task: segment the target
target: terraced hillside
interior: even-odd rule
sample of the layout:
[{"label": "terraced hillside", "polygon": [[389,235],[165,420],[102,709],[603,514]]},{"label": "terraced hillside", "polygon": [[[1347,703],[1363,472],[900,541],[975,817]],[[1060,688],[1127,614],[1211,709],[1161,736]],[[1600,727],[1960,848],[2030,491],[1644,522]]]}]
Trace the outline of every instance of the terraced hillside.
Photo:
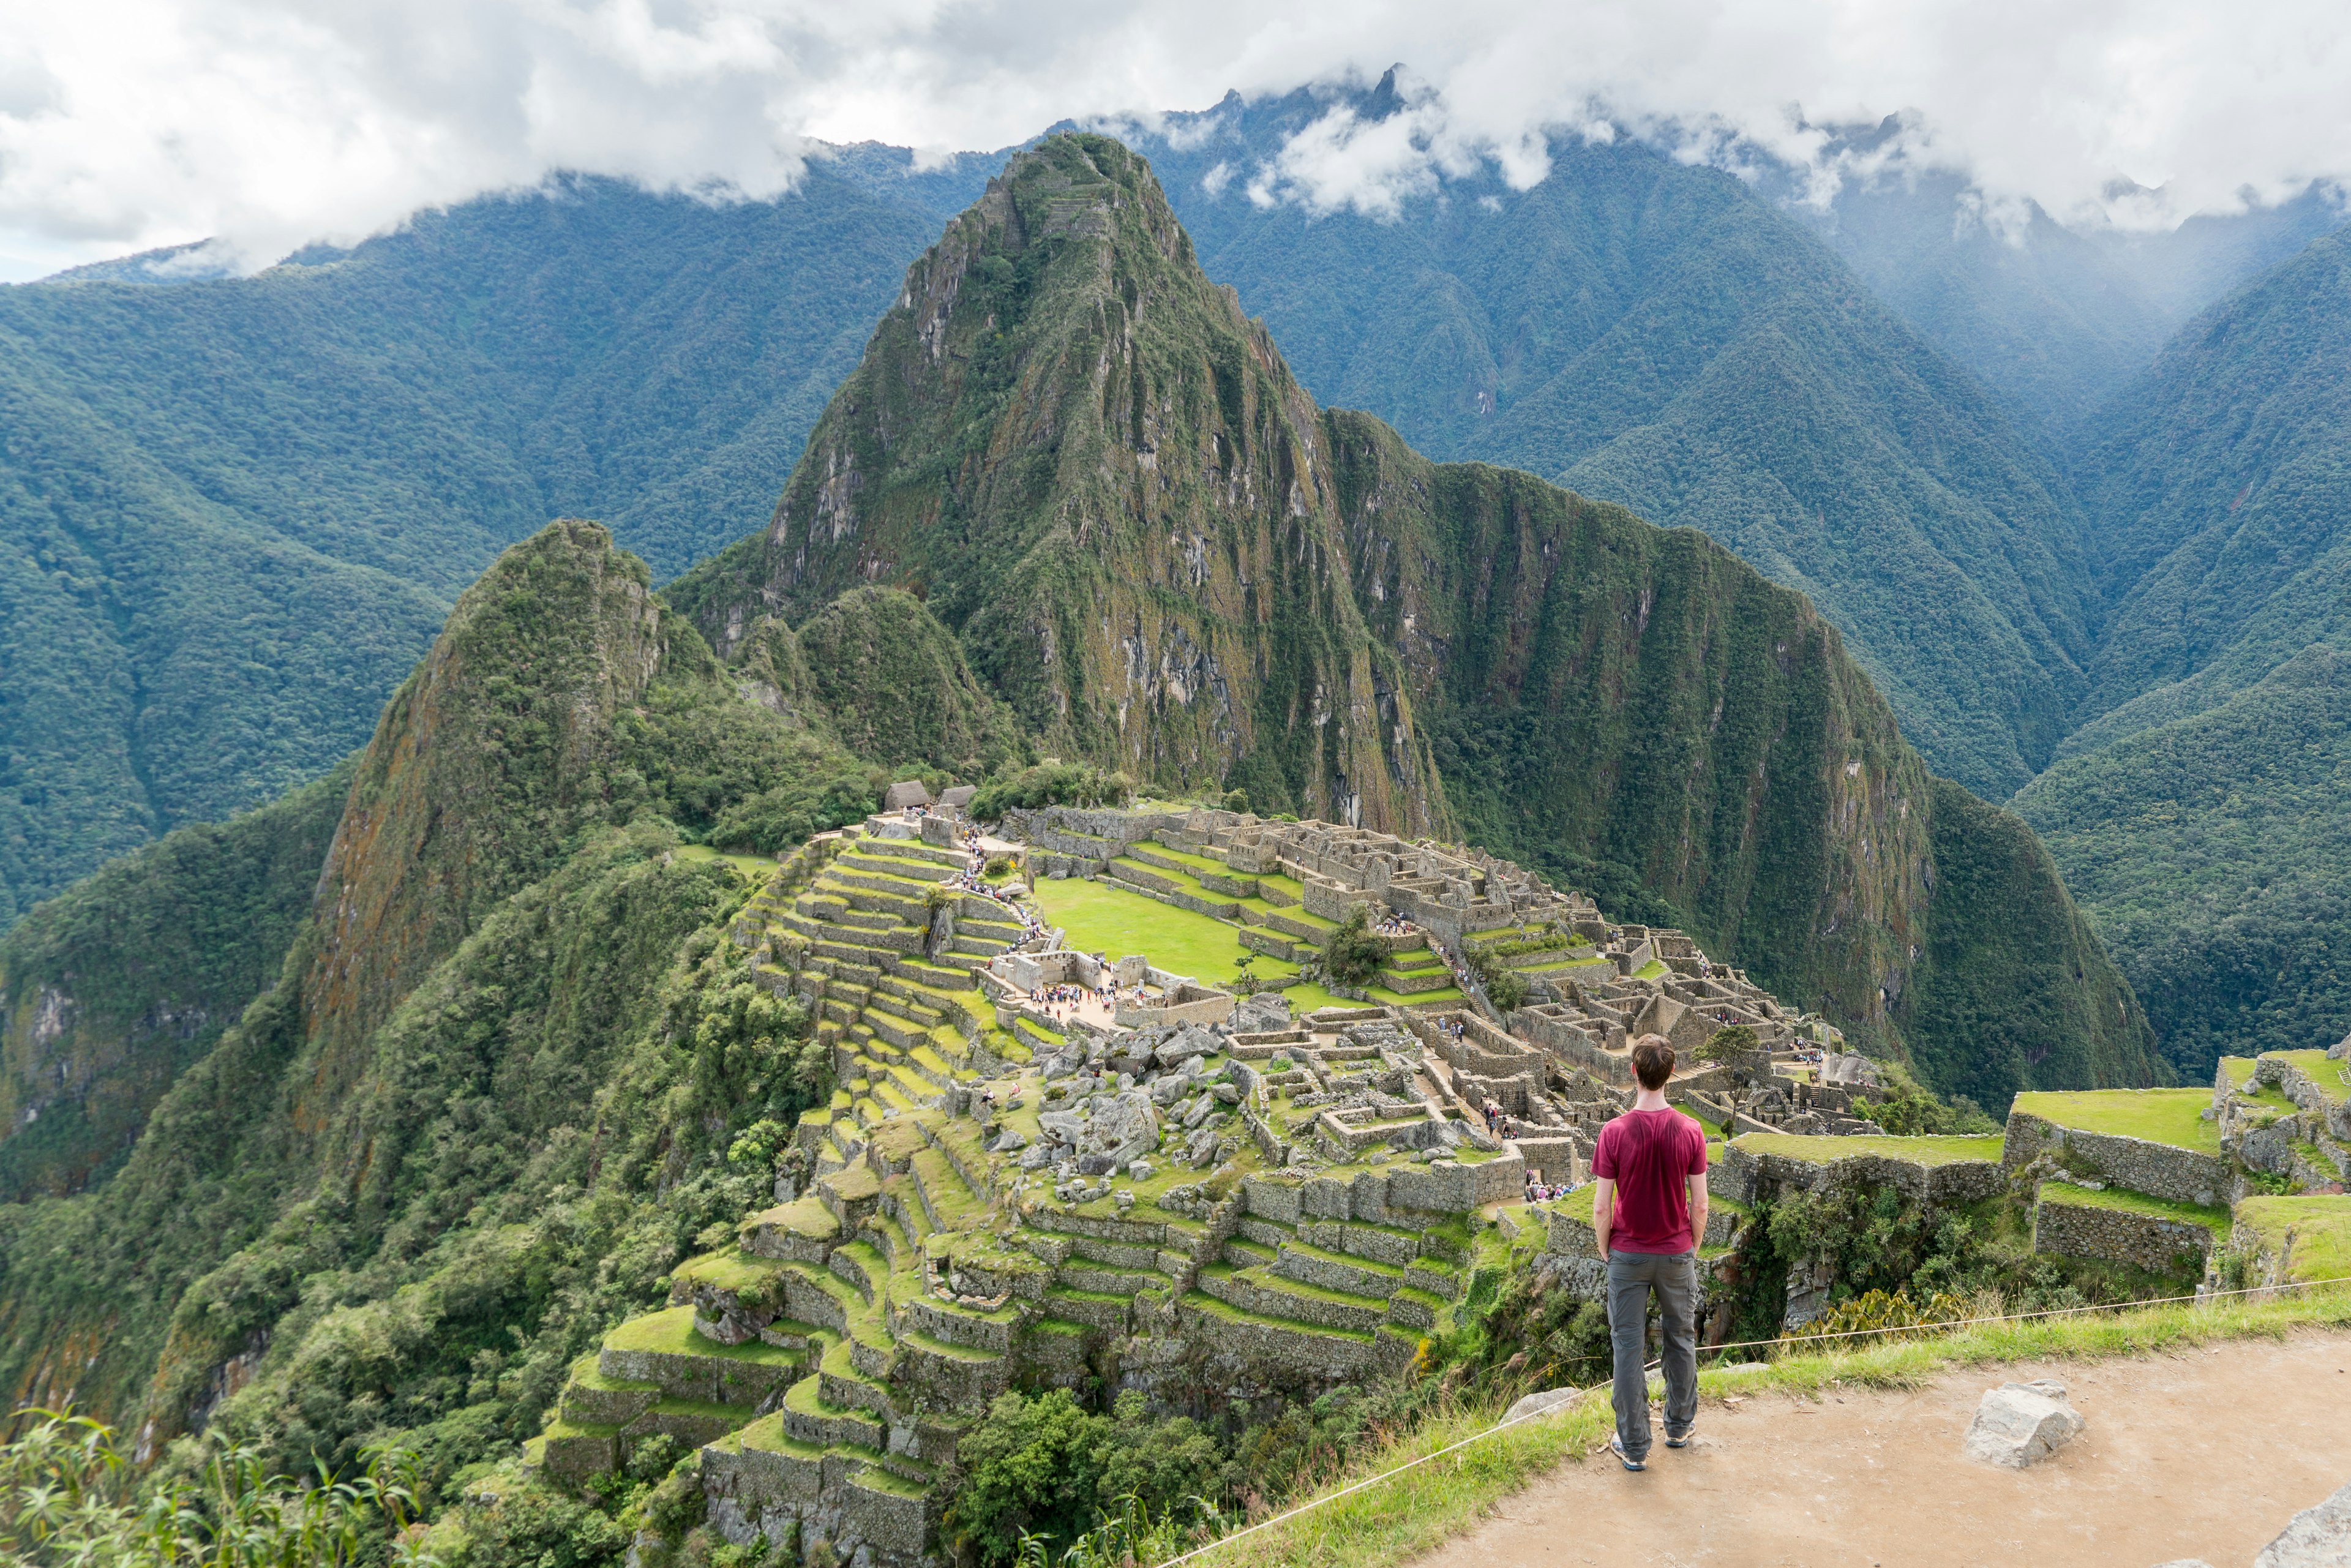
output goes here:
[{"label": "terraced hillside", "polygon": [[[950,815],[884,815],[810,841],[782,860],[732,926],[758,985],[807,999],[841,1087],[801,1116],[775,1161],[774,1205],[743,1217],[730,1244],[674,1269],[666,1310],[625,1322],[576,1367],[533,1457],[549,1480],[572,1487],[621,1468],[654,1436],[695,1446],[709,1521],[732,1542],[825,1540],[839,1554],[909,1563],[941,1547],[941,1472],[972,1423],[1000,1393],[1114,1384],[1182,1408],[1301,1399],[1400,1375],[1470,1301],[1490,1301],[1525,1242],[1527,1169],[1578,1175],[1599,1125],[1628,1102],[1625,1026],[1711,1030],[1702,1001],[1743,1008],[1791,1062],[1814,1034],[1677,933],[1609,925],[1592,904],[1492,858],[1322,823],[1279,824],[1222,811],[1083,812],[1054,808],[981,831]],[[1677,1092],[1714,1126],[1844,1113],[1845,1092],[1786,1080],[1753,1093],[1732,1066],[1694,1064]],[[1374,1003],[1341,1001],[1294,975],[1357,910],[1391,933]],[[1542,990],[1547,1046],[1511,1031],[1445,955],[1483,944]],[[1272,989],[1240,998],[1206,983],[1246,957]],[[1745,1217],[1731,1204],[1708,1258],[1726,1261]]]}]

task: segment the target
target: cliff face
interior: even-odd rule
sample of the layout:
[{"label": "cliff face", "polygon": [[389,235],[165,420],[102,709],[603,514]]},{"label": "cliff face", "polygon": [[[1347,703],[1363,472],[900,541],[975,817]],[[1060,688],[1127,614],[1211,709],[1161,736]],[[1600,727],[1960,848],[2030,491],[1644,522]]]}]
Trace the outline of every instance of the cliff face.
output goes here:
[{"label": "cliff face", "polygon": [[1334,411],[1326,421],[1363,616],[1398,652],[1451,798],[1476,840],[1615,899],[1629,892],[1655,899],[1781,993],[1886,1035],[1888,996],[1898,993],[1925,889],[1928,775],[1876,692],[1806,599],[1776,586],[1695,530],[1658,530],[1614,505],[1590,502],[1517,470],[1427,463],[1370,416]]},{"label": "cliff face", "polygon": [[1266,337],[1196,266],[1189,244],[1143,160],[1101,137],[1059,137],[1019,158],[922,260],[823,418],[768,528],[724,552],[667,591],[724,653],[734,651],[767,612],[799,622],[849,588],[877,581],[907,587],[963,639],[974,667],[1051,749],[1087,757],[1171,788],[1246,781],[1263,805],[1415,834],[1449,822],[1395,656],[1369,634],[1357,610],[1318,413]]},{"label": "cliff face", "polygon": [[[1206,277],[1143,161],[1106,139],[1066,135],[1019,156],[919,263],[819,427],[771,522],[667,591],[722,650],[757,666],[762,616],[808,625],[835,596],[872,582],[904,586],[963,639],[975,672],[1057,748],[1173,789],[1243,786],[1255,808],[1470,839],[1594,892],[1611,910],[1685,925],[1770,985],[1990,1098],[2032,1082],[2142,1082],[2153,1070],[2147,1034],[2115,970],[2022,824],[1943,789],[1899,733],[1887,704],[1812,605],[1691,529],[1664,530],[1513,469],[1427,463],[1371,415],[1314,409],[1265,333]],[[2000,918],[1984,901],[1938,896],[1935,859],[1987,832],[2003,847],[1982,856],[2045,934],[2008,982],[1971,960]]]}]

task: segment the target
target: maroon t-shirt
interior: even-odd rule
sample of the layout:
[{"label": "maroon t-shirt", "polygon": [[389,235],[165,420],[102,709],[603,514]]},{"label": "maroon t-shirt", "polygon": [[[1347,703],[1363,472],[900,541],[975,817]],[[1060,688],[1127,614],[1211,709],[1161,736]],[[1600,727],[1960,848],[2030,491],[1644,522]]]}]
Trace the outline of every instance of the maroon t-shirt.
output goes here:
[{"label": "maroon t-shirt", "polygon": [[1592,1163],[1592,1175],[1616,1183],[1610,1249],[1627,1252],[1673,1254],[1694,1249],[1686,1178],[1707,1171],[1704,1131],[1700,1124],[1673,1108],[1625,1112],[1603,1126]]}]

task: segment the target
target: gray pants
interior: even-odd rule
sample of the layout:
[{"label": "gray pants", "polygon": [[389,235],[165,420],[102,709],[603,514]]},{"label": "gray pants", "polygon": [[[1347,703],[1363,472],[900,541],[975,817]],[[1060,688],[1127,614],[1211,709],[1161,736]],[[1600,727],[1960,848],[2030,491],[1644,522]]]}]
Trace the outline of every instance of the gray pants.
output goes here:
[{"label": "gray pants", "polygon": [[1665,1424],[1668,1437],[1677,1437],[1693,1427],[1697,1410],[1695,1315],[1698,1294],[1694,1253],[1652,1254],[1610,1250],[1607,1270],[1607,1307],[1614,1358],[1614,1405],[1618,1441],[1625,1456],[1643,1460],[1651,1446],[1646,1371],[1646,1323],[1649,1292],[1656,1291],[1662,1322],[1662,1371],[1666,1386]]}]

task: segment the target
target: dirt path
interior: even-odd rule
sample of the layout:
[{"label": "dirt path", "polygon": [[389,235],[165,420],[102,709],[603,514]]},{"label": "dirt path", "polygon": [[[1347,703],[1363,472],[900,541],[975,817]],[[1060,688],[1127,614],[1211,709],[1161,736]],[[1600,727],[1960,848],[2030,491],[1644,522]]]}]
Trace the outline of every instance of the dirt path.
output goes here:
[{"label": "dirt path", "polygon": [[[1655,1445],[1646,1474],[1625,1473],[1605,1452],[1561,1469],[1499,1504],[1495,1518],[1423,1562],[1421,1568],[1563,1568],[1573,1565],[1878,1565],[1894,1568],[2095,1565],[2098,1568],[2144,1568],[2179,1557],[2202,1557],[2221,1568],[2246,1565],[2293,1516],[2351,1480],[2351,1334],[2309,1334],[2126,1360],[1965,1369],[1910,1393],[1832,1392],[1817,1403],[1778,1395],[1701,1406],[1698,1441],[1680,1453]],[[1962,1436],[1986,1388],[2040,1376],[2056,1377],[2089,1425],[2053,1459],[2022,1473],[1970,1463],[1958,1457]]]}]

